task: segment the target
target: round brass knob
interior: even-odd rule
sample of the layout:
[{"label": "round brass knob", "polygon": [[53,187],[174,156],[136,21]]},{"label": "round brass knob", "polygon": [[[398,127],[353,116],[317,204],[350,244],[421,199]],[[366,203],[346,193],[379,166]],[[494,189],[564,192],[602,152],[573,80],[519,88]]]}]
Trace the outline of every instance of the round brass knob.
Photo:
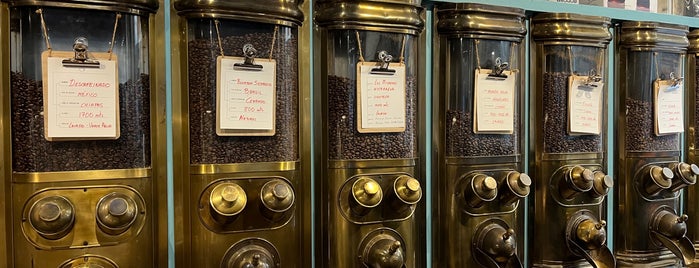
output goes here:
[{"label": "round brass knob", "polygon": [[229,217],[237,215],[245,208],[247,201],[247,197],[245,191],[238,184],[230,182],[224,182],[215,186],[210,195],[209,200],[210,205],[215,212],[220,215]]},{"label": "round brass knob", "polygon": [[510,258],[516,254],[516,239],[514,230],[497,222],[492,222],[490,223],[484,223],[477,231],[474,235],[475,242],[475,246],[488,255],[489,258],[499,263],[506,263]]},{"label": "round brass knob", "polygon": [[273,254],[263,247],[258,245],[248,245],[229,255],[228,259],[224,259],[224,263],[223,267],[232,268],[273,268],[277,267]]},{"label": "round brass knob", "polygon": [[677,191],[687,186],[694,185],[697,180],[696,176],[699,175],[699,167],[694,164],[689,164],[682,162],[673,165],[672,167],[675,177],[676,178],[672,180],[672,184],[669,191]]},{"label": "round brass knob", "polygon": [[497,181],[492,177],[482,174],[477,174],[471,179],[469,187],[465,191],[464,195],[469,206],[476,208],[480,207],[486,202],[494,200],[497,196]]},{"label": "round brass knob", "polygon": [[394,182],[394,191],[396,195],[401,201],[407,205],[412,205],[418,203],[421,199],[422,195],[422,191],[420,183],[417,179],[407,175],[400,175]]},{"label": "round brass knob", "polygon": [[688,220],[688,216],[684,214],[679,216],[672,212],[667,210],[661,210],[656,213],[653,219],[654,229],[665,236],[674,239],[679,239],[685,236],[687,231],[687,227],[686,222]]},{"label": "round brass knob", "polygon": [[369,267],[394,268],[402,268],[405,264],[403,247],[401,242],[388,235],[380,235],[371,239],[364,249],[364,254],[363,259],[365,264]]},{"label": "round brass knob", "polygon": [[99,227],[106,233],[113,235],[121,234],[125,231],[135,222],[137,214],[137,205],[133,198],[124,194],[113,192],[101,198],[98,203],[96,210],[97,214],[96,217]]},{"label": "round brass knob", "polygon": [[292,207],[294,203],[295,197],[293,189],[289,183],[280,179],[274,179],[264,184],[261,191],[261,199],[264,206],[272,212],[278,213],[282,213],[287,211]]},{"label": "round brass knob", "polygon": [[609,191],[609,189],[613,187],[613,179],[608,175],[604,174],[604,172],[600,171],[595,171],[593,174],[594,178],[593,189],[592,193],[593,197],[597,198],[598,197],[606,196]]},{"label": "round brass knob", "polygon": [[373,208],[377,206],[381,202],[383,197],[383,193],[380,185],[373,179],[369,177],[359,177],[354,183],[352,187],[352,196],[354,201],[359,205],[365,208]]},{"label": "round brass knob", "polygon": [[580,193],[589,191],[593,188],[594,180],[594,176],[591,170],[579,165],[576,165],[569,169],[565,177],[565,183],[561,183],[560,192],[561,196],[567,199],[571,199]]},{"label": "round brass knob", "polygon": [[75,220],[74,207],[70,201],[66,198],[61,196],[49,196],[36,201],[31,207],[29,211],[29,223],[41,236],[47,239],[54,240],[58,239],[69,233],[73,226]]},{"label": "round brass knob", "polygon": [[597,249],[603,246],[606,242],[606,232],[604,228],[606,225],[606,221],[595,222],[593,219],[589,218],[580,222],[576,228],[576,236],[579,241],[583,243],[580,243],[589,250]]},{"label": "round brass knob", "polygon": [[513,171],[506,174],[506,185],[505,183],[506,190],[502,194],[500,199],[503,205],[509,205],[513,204],[522,198],[526,197],[530,192],[530,187],[532,183],[531,178],[527,174]]},{"label": "round brass knob", "polygon": [[669,189],[672,184],[672,180],[674,177],[673,171],[666,167],[654,166],[649,167],[647,172],[648,176],[645,183],[645,192],[652,196],[656,195],[665,189]]}]

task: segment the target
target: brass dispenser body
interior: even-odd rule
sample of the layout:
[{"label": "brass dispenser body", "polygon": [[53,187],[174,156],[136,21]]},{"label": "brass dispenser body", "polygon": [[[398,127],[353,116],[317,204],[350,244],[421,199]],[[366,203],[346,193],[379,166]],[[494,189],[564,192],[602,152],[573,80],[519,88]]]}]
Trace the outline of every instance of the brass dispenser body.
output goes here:
[{"label": "brass dispenser body", "polygon": [[524,147],[522,117],[524,113],[523,39],[526,33],[524,10],[476,4],[451,4],[443,3],[436,7],[438,37],[435,43],[434,75],[435,79],[433,94],[435,102],[433,110],[436,117],[433,131],[435,138],[433,177],[435,181],[434,210],[434,255],[432,267],[522,267],[524,243],[524,199],[529,193],[531,178],[524,173],[522,152]]},{"label": "brass dispenser body", "polygon": [[177,254],[176,265],[184,267],[310,267],[310,233],[307,227],[310,222],[310,178],[303,171],[304,161],[311,156],[302,143],[308,127],[303,121],[310,114],[305,114],[308,86],[302,81],[299,46],[304,40],[299,30],[304,18],[301,8],[302,1],[203,1],[182,0],[173,2],[178,15],[181,35],[172,38],[179,41],[179,58],[173,57],[177,67],[173,72],[182,84],[173,85],[175,129],[175,201]]},{"label": "brass dispenser body", "polygon": [[695,256],[694,246],[687,236],[687,217],[680,212],[680,189],[695,183],[699,168],[695,165],[680,162],[680,133],[684,131],[683,124],[682,98],[685,93],[682,79],[684,71],[683,60],[688,44],[687,27],[651,22],[624,22],[617,29],[617,53],[615,98],[616,104],[616,138],[615,145],[616,165],[615,176],[618,180],[618,185],[615,189],[614,226],[616,256],[620,267],[629,267],[640,265],[651,267],[685,266],[693,263]]},{"label": "brass dispenser body", "polygon": [[420,1],[333,1],[316,1],[315,11],[316,35],[316,71],[314,78],[318,87],[315,102],[317,107],[315,121],[318,130],[316,134],[316,205],[317,217],[316,266],[321,267],[402,267],[413,268],[425,266],[424,215],[422,181],[418,168],[419,106],[419,94],[417,36],[423,28]]},{"label": "brass dispenser body", "polygon": [[165,175],[164,115],[165,107],[164,92],[155,89],[165,86],[160,66],[164,61],[164,54],[154,50],[159,36],[154,30],[162,24],[153,14],[158,10],[158,1],[7,1],[3,2],[0,12],[2,33],[10,32],[10,38],[3,34],[3,75],[2,113],[6,124],[0,127],[8,152],[2,152],[4,185],[9,187],[4,201],[8,207],[7,224],[8,257],[0,259],[1,267],[154,267],[166,265],[166,212],[157,208],[166,206]]},{"label": "brass dispenser body", "polygon": [[[686,101],[685,100],[687,110],[686,123],[685,143],[684,150],[689,164],[699,164],[699,156],[696,145],[699,140],[697,138],[699,134],[697,131],[699,119],[698,113],[699,105],[697,105],[699,98],[699,62],[697,62],[697,55],[699,55],[699,30],[693,30],[688,34],[689,44],[686,66],[687,72],[684,74],[688,76],[684,81],[687,90]],[[687,189],[685,196],[686,211],[690,218],[687,222],[688,229],[687,234],[695,246],[695,252],[699,245],[699,225],[696,220],[699,216],[699,187],[692,187]]]},{"label": "brass dispenser body", "polygon": [[533,69],[531,103],[530,134],[532,159],[530,173],[535,180],[534,198],[531,204],[530,249],[532,267],[615,267],[615,260],[610,249],[606,246],[605,196],[613,184],[613,179],[605,174],[607,166],[604,149],[607,143],[606,122],[607,47],[611,39],[609,18],[562,13],[552,13],[533,16],[531,24],[532,40],[531,65]]}]

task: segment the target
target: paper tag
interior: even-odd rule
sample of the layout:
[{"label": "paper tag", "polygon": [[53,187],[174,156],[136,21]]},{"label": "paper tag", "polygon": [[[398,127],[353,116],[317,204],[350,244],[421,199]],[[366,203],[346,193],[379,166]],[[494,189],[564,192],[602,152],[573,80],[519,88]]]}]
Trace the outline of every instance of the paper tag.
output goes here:
[{"label": "paper tag", "polygon": [[228,57],[218,56],[217,61],[217,134],[221,136],[273,136],[275,132],[276,82],[276,61],[267,59],[255,59],[255,64],[260,65],[261,69],[254,70],[238,68],[234,65],[244,62],[245,58],[239,57]]},{"label": "paper tag", "polygon": [[44,51],[42,56],[45,138],[50,141],[61,140],[91,139],[95,140],[104,139],[116,139],[120,136],[119,117],[119,91],[117,55],[112,55],[110,61],[108,53],[90,53],[90,58],[99,61],[99,67],[68,67],[63,65],[63,60],[74,57],[75,53],[71,51]]},{"label": "paper tag", "polygon": [[655,134],[659,136],[665,134],[680,133],[684,132],[683,98],[683,84],[681,82],[673,86],[673,81],[669,80],[657,80],[654,82],[655,112]]},{"label": "paper tag", "polygon": [[389,74],[384,73],[378,74],[372,74],[372,70],[379,67],[379,63],[373,62],[357,63],[357,77],[358,75],[357,95],[358,117],[357,128],[360,133],[385,132],[400,132],[405,131],[406,121],[406,86],[405,65],[397,63],[391,63],[388,68],[396,72]]},{"label": "paper tag", "polygon": [[573,135],[578,134],[591,134],[598,135],[601,133],[602,99],[602,90],[604,86],[604,82],[594,82],[586,83],[589,77],[585,76],[578,76],[574,75],[569,77],[568,98],[568,126],[569,134]]},{"label": "paper tag", "polygon": [[488,77],[492,70],[476,70],[475,78],[476,77],[474,97],[475,116],[474,117],[474,133],[484,134],[489,133],[494,133],[501,134],[505,133],[510,134],[514,132],[515,102],[516,75],[510,71],[503,71],[503,75],[508,77]]}]

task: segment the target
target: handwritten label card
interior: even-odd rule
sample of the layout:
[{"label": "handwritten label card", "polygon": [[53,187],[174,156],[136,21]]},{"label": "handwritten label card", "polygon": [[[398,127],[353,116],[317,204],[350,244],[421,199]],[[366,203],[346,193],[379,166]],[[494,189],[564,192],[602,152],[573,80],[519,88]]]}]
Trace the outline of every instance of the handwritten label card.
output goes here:
[{"label": "handwritten label card", "polygon": [[573,75],[569,77],[568,98],[568,124],[569,134],[574,135],[580,135],[591,134],[598,135],[601,133],[602,99],[602,90],[604,86],[604,82],[592,82],[586,84],[588,77]]},{"label": "handwritten label card", "polygon": [[510,134],[514,132],[515,87],[516,75],[510,71],[504,71],[503,73],[507,78],[502,77],[497,79],[489,78],[489,74],[492,70],[476,70],[476,77],[474,97],[475,116],[474,117],[474,133],[505,133]]},{"label": "handwritten label card", "polygon": [[68,67],[63,65],[63,60],[74,56],[74,52],[62,51],[54,51],[49,54],[49,51],[42,53],[45,123],[45,136],[47,140],[102,139],[116,139],[120,136],[119,117],[119,102],[118,98],[119,88],[118,78],[117,55],[112,55],[110,61],[108,53],[89,53],[100,63],[98,68],[82,67]]},{"label": "handwritten label card", "polygon": [[667,80],[657,80],[654,82],[655,108],[655,129],[656,135],[661,135],[675,133],[680,133],[684,132],[683,99],[683,86],[681,82],[673,87],[673,81]]},{"label": "handwritten label card", "polygon": [[245,59],[241,57],[226,57],[218,56],[217,63],[217,134],[221,136],[273,136],[275,132],[276,80],[276,61],[267,59],[255,59],[255,63],[262,66],[262,70],[247,70],[235,68],[235,64],[243,63]]},{"label": "handwritten label card", "polygon": [[400,132],[405,131],[406,121],[406,82],[405,65],[392,62],[388,67],[396,72],[392,74],[372,74],[372,69],[379,67],[379,63],[373,62],[357,63],[357,70],[358,80],[357,91],[358,119],[357,128],[360,133],[385,132]]}]

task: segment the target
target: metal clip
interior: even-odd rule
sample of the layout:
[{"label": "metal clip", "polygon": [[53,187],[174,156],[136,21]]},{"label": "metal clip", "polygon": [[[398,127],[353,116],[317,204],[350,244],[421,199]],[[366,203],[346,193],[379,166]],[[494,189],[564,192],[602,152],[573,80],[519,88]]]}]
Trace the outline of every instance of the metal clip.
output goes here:
[{"label": "metal clip", "polygon": [[667,92],[676,90],[680,88],[680,84],[682,83],[684,78],[682,77],[676,77],[674,72],[671,72],[670,75],[670,79],[672,82],[672,84],[664,90]]},{"label": "metal clip", "polygon": [[84,37],[79,37],[75,39],[73,47],[75,53],[73,58],[63,59],[62,63],[64,67],[70,67],[93,68],[99,68],[100,66],[99,61],[90,59],[88,57],[88,40]]},{"label": "metal clip", "polygon": [[243,52],[245,59],[244,63],[235,63],[234,65],[234,69],[238,70],[255,71],[260,71],[263,69],[263,65],[256,64],[254,63],[254,59],[256,55],[257,51],[252,44],[245,44],[243,47]]},{"label": "metal clip", "polygon": [[389,69],[389,65],[393,58],[393,56],[389,54],[385,51],[380,51],[378,55],[378,57],[381,62],[381,64],[379,68],[373,68],[370,73],[373,74],[387,75],[391,75],[395,74],[395,70],[391,69]]},{"label": "metal clip", "polygon": [[503,72],[508,69],[509,69],[509,63],[507,62],[502,62],[500,57],[496,57],[495,64],[491,72],[486,79],[491,80],[497,80],[501,81],[507,79],[508,75],[504,74]]},{"label": "metal clip", "polygon": [[603,79],[601,76],[597,75],[595,70],[590,70],[588,74],[588,76],[582,84],[578,85],[578,89],[579,91],[576,95],[577,97],[581,97],[583,93],[584,91],[584,93],[587,98],[591,98],[591,92],[592,92],[594,88],[598,87],[598,85]]}]

